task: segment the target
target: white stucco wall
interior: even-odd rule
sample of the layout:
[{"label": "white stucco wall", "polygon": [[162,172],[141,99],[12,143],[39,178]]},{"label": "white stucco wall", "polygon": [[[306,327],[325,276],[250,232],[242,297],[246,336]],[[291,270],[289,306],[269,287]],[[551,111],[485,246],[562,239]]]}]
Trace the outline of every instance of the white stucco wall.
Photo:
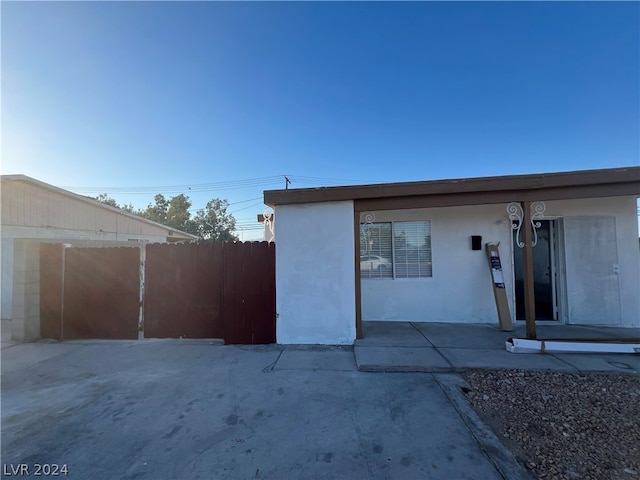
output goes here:
[{"label": "white stucco wall", "polygon": [[277,342],[281,344],[352,344],[355,339],[355,293],[353,201],[312,204],[278,206],[276,210],[277,223],[276,242],[276,268]]},{"label": "white stucco wall", "polygon": [[[475,322],[482,323],[497,322],[497,315],[484,246],[486,242],[499,243],[510,307],[513,311],[513,283],[510,256],[511,231],[503,205],[484,205],[478,206],[453,207],[375,212],[375,222],[423,220],[429,220],[431,224],[432,266],[432,278],[362,279],[362,320],[456,322]],[[475,252],[471,248],[471,235],[482,235],[483,249]]]},{"label": "white stucco wall", "polygon": [[[500,251],[511,314],[515,318],[511,230],[504,204],[375,212],[375,221],[431,220],[433,277],[421,279],[362,279],[362,320],[379,320],[488,323],[498,322],[484,247],[486,242],[500,242]],[[636,212],[636,199],[631,197],[555,201],[546,202],[545,219],[586,216],[615,216],[620,294],[621,326],[640,326],[640,253],[638,245],[638,226]],[[608,319],[571,319],[571,312],[564,308],[562,322],[573,323],[608,324]],[[482,235],[483,251],[471,251],[470,235]],[[565,294],[569,296],[578,289],[566,284]],[[565,306],[571,303],[572,298],[564,298]],[[594,286],[593,295],[599,295]],[[566,249],[573,248],[567,243]]]},{"label": "white stucco wall", "polygon": [[[619,287],[620,313],[620,326],[633,327],[640,327],[640,250],[638,242],[637,198],[633,197],[614,197],[608,198],[556,201],[546,202],[547,208],[546,213],[549,218],[602,216],[615,216],[617,254],[619,271],[617,274]],[[596,318],[590,319],[586,322],[571,317],[571,312],[566,310],[564,320],[568,323],[587,323],[596,325],[600,324],[605,325],[609,323],[606,318]],[[568,284],[567,289],[568,296],[575,289],[573,285]],[[565,299],[566,303],[565,308],[572,304],[572,298]],[[582,262],[591,262],[592,258],[583,258]],[[599,295],[595,287],[592,295]],[[568,244],[564,248],[571,249],[572,245]],[[569,264],[565,266],[568,270],[573,267]]]}]

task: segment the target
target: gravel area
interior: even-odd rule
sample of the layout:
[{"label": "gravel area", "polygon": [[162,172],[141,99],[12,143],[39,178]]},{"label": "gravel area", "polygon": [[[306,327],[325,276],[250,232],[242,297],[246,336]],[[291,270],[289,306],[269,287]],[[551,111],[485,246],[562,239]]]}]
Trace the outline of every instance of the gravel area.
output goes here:
[{"label": "gravel area", "polygon": [[640,377],[626,375],[592,374],[574,374],[509,370],[479,370],[465,373],[464,377],[471,388],[466,397],[483,420],[491,427],[504,444],[522,461],[535,477],[543,479],[640,479]]}]

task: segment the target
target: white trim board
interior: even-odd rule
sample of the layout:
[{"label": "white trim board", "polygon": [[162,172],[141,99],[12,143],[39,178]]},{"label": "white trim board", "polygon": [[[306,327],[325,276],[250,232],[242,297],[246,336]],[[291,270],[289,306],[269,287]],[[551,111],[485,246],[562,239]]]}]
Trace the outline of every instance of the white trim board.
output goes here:
[{"label": "white trim board", "polygon": [[509,338],[505,343],[506,350],[511,353],[617,353],[636,354],[640,353],[640,340],[636,339],[620,340],[573,340],[569,339],[563,340],[536,340],[513,338]]}]

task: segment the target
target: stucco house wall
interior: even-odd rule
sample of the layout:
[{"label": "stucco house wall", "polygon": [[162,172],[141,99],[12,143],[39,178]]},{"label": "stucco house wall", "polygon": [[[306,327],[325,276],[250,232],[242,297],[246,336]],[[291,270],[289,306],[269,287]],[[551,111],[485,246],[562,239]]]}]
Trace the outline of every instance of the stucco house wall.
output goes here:
[{"label": "stucco house wall", "polygon": [[[546,202],[548,218],[560,218],[611,217],[615,218],[615,247],[617,251],[617,263],[611,264],[610,277],[616,277],[619,288],[620,316],[620,326],[633,327],[640,327],[640,250],[637,239],[638,235],[637,196],[623,196],[606,198],[554,201]],[[584,296],[602,296],[602,292],[598,289],[598,285],[589,285],[580,277],[576,267],[588,265],[594,261],[590,255],[573,261],[566,260],[567,278],[565,308],[569,309],[577,302],[583,301]],[[599,318],[593,318],[598,312],[593,312],[591,318],[579,318],[568,310],[564,312],[567,323],[603,325],[611,324],[606,314]],[[564,246],[567,256],[573,250],[584,252],[584,248],[577,249],[568,239]],[[582,242],[599,241],[588,235],[577,239]],[[596,243],[595,249],[601,251],[606,246]],[[564,230],[565,239],[569,238],[566,224]],[[571,269],[576,270],[572,276]],[[600,255],[594,253],[594,258]],[[570,238],[577,238],[574,234]]]},{"label": "stucco house wall", "polygon": [[[509,264],[510,230],[503,205],[484,205],[480,206],[455,207],[374,212],[376,222],[427,220],[431,222],[432,278],[363,278],[361,282],[362,296],[362,320],[458,322],[479,322],[486,323],[496,321],[496,310],[485,250],[475,251],[471,249],[470,235],[481,235],[483,242],[500,242],[500,252],[504,263]],[[510,269],[504,269],[506,285],[513,286]],[[509,302],[513,302],[512,288],[508,286]]]},{"label": "stucco house wall", "polygon": [[[352,343],[355,333],[361,335],[361,320],[377,320],[497,323],[497,314],[484,244],[499,243],[507,295],[512,317],[524,317],[524,272],[534,275],[533,291],[536,295],[536,321],[552,321],[557,323],[640,327],[640,255],[636,206],[640,191],[640,166],[607,169],[378,184],[264,191],[265,204],[274,209],[277,271],[278,341],[282,343]],[[512,201],[517,209],[545,203],[539,248],[528,246],[534,259],[525,263],[518,246],[514,246],[512,223],[506,208]],[[427,222],[362,227],[362,223],[422,221]],[[482,236],[481,250],[472,250],[471,236]],[[388,278],[428,274],[432,266],[432,276],[425,278]],[[358,237],[360,227],[367,233],[363,243]],[[393,261],[393,249],[403,260]],[[513,278],[516,264],[519,278]],[[365,259],[355,260],[362,251]]]},{"label": "stucco house wall", "polygon": [[277,343],[284,344],[352,344],[355,339],[355,294],[353,201],[301,205],[283,206],[277,207],[276,242],[276,304],[277,314],[276,329]]},{"label": "stucco house wall", "polygon": [[[470,235],[481,235],[483,243],[499,243],[507,294],[512,317],[515,322],[515,298],[513,274],[513,246],[511,225],[506,210],[506,204],[463,206],[374,212],[376,222],[426,220],[431,221],[431,234],[433,273],[432,278],[362,278],[362,320],[485,323],[498,322],[485,251],[472,251]],[[562,219],[570,217],[615,217],[615,237],[618,261],[611,265],[611,273],[617,277],[619,287],[620,323],[596,310],[591,311],[592,318],[586,318],[570,307],[585,296],[601,296],[597,283],[585,284],[585,279],[573,274],[577,267],[574,256],[568,255],[574,261],[564,264],[567,272],[559,272],[559,282],[566,282],[559,288],[561,312],[560,322],[603,325],[639,326],[640,312],[640,253],[637,242],[636,198],[632,197],[613,197],[609,198],[553,201],[546,202],[545,219],[556,220],[562,225]],[[578,246],[560,242],[569,254]],[[593,262],[592,258],[578,258],[578,262]],[[561,229],[558,233],[564,236],[568,233]]]}]

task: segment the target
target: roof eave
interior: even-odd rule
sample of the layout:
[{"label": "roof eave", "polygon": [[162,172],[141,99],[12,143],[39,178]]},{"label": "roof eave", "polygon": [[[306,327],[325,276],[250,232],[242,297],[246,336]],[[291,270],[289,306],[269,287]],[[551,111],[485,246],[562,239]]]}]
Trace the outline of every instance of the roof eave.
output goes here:
[{"label": "roof eave", "polygon": [[[181,239],[190,240],[197,240],[199,237],[139,216],[116,207],[111,206],[100,202],[92,198],[77,194],[22,174],[17,174],[13,175],[2,175],[1,180],[20,181],[33,184],[37,186],[75,199],[134,219],[134,220],[153,225],[161,228],[167,230],[167,233],[171,232],[179,234]],[[176,235],[167,235],[173,238],[178,238]]]},{"label": "roof eave", "polygon": [[356,200],[365,200],[404,197],[402,198],[475,193],[550,190],[566,189],[570,199],[570,189],[594,186],[625,186],[623,195],[629,195],[628,191],[633,191],[640,195],[640,167],[621,167],[619,168],[551,173],[486,177],[365,185],[279,190],[269,190],[264,192],[264,203],[272,207],[279,205]]}]

